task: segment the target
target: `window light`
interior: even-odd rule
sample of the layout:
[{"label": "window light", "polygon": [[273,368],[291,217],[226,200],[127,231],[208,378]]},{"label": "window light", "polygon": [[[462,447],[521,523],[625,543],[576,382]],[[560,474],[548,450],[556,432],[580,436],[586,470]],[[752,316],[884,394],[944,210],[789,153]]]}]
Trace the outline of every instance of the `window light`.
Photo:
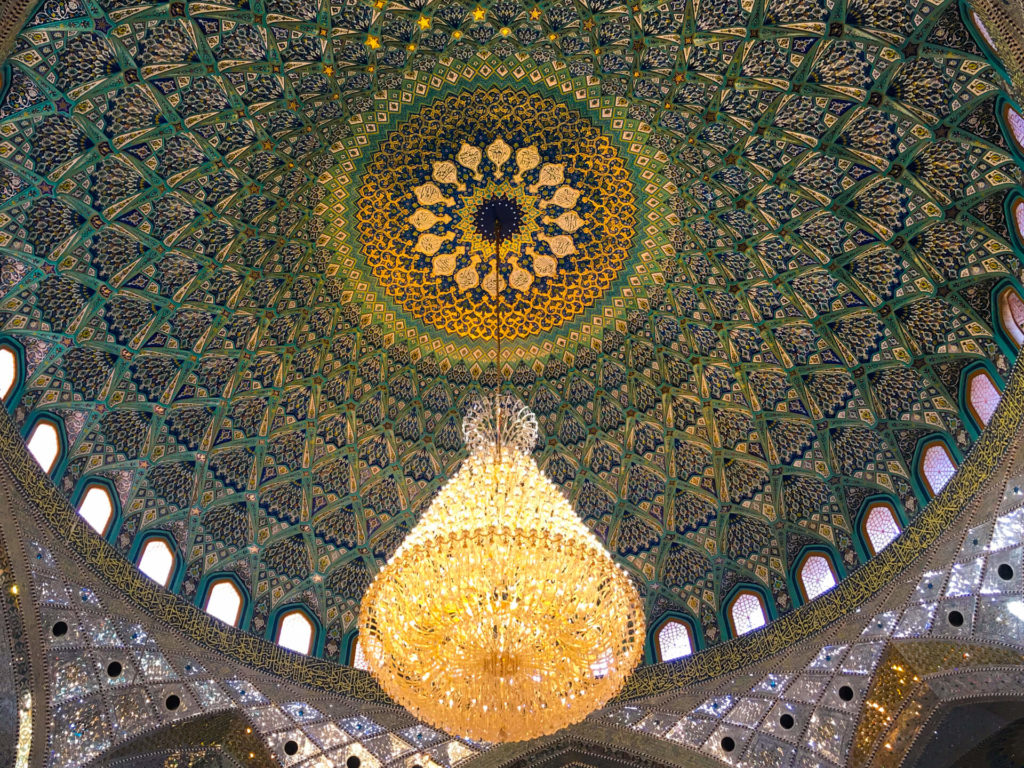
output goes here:
[{"label": "window light", "polygon": [[352,658],[351,666],[357,669],[368,670],[368,666],[367,661],[358,638],[355,642]]},{"label": "window light", "polygon": [[204,609],[208,614],[231,626],[237,626],[240,618],[242,603],[242,596],[236,585],[227,579],[223,579],[212,583],[208,591]]},{"label": "window light", "polygon": [[283,615],[280,620],[277,636],[277,645],[307,656],[311,652],[314,636],[314,627],[312,622],[302,611],[294,610]]},{"label": "window light", "polygon": [[730,613],[734,630],[737,636],[742,635],[764,626],[768,622],[762,600],[752,592],[741,592],[734,600],[730,608]]},{"label": "window light", "polygon": [[17,380],[17,360],[13,351],[8,347],[0,347],[0,400],[5,400],[13,389]]},{"label": "window light", "polygon": [[1024,152],[1024,117],[1007,103],[1004,108],[1004,115],[1018,149]]},{"label": "window light", "polygon": [[864,521],[864,530],[870,549],[873,554],[882,550],[898,536],[901,531],[899,524],[891,507],[886,504],[881,504],[871,507]]},{"label": "window light", "polygon": [[38,422],[33,428],[27,441],[27,448],[44,472],[49,473],[56,463],[61,451],[60,438],[57,428],[52,422],[43,420]]},{"label": "window light", "polygon": [[112,498],[109,491],[101,485],[91,484],[87,488],[78,506],[77,512],[99,535],[105,535],[112,519],[114,510]]},{"label": "window light", "polygon": [[802,586],[807,600],[811,600],[836,586],[837,581],[835,574],[829,561],[823,555],[810,555],[804,559],[799,574]]},{"label": "window light", "polygon": [[660,661],[667,662],[693,654],[692,643],[689,629],[683,622],[670,619],[663,624],[656,634],[657,656]]},{"label": "window light", "polygon": [[956,471],[956,465],[948,448],[943,443],[937,441],[929,444],[922,455],[919,468],[922,473],[927,487],[932,495],[937,495],[953,477]]},{"label": "window light", "polygon": [[[998,301],[999,319],[1004,330],[1018,348],[1024,344],[1024,301],[1013,287],[1007,287],[999,295]],[[1017,207],[1024,210],[1024,204]]]},{"label": "window light", "polygon": [[989,46],[995,49],[995,43],[982,19],[976,12],[972,11],[971,14],[974,22],[978,30]]},{"label": "window light", "polygon": [[985,369],[979,369],[969,374],[967,389],[969,410],[980,428],[987,426],[1001,399],[1001,393],[991,375]]},{"label": "window light", "polygon": [[174,554],[167,542],[161,538],[152,538],[143,545],[138,562],[138,567],[141,572],[162,586],[167,587],[169,583],[174,566],[175,558]]}]

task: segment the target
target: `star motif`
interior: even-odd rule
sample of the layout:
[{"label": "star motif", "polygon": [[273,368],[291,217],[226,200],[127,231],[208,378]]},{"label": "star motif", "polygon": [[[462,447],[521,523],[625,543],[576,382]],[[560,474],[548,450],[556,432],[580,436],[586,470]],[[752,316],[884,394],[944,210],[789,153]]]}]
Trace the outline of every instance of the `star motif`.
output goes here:
[{"label": "star motif", "polygon": [[534,20],[538,19],[541,15],[541,11],[538,7],[534,7],[530,12],[530,18]]},{"label": "star motif", "polygon": [[417,22],[421,30],[425,30],[429,28],[431,21],[428,17],[420,16]]},{"label": "star motif", "polygon": [[58,112],[67,113],[70,111],[70,103],[62,97],[55,101],[54,105]]},{"label": "star motif", "polygon": [[111,26],[105,18],[95,19],[94,27],[96,31],[101,33],[105,33],[109,30]]},{"label": "star motif", "polygon": [[334,71],[332,66],[328,65],[324,65],[324,74],[328,76],[332,76]]},{"label": "star motif", "polygon": [[486,10],[478,6],[473,12],[473,16],[474,20],[478,21],[482,21],[486,16]]},{"label": "star motif", "polygon": [[366,45],[372,50],[375,50],[380,47],[380,43],[378,38],[369,34],[366,41]]}]

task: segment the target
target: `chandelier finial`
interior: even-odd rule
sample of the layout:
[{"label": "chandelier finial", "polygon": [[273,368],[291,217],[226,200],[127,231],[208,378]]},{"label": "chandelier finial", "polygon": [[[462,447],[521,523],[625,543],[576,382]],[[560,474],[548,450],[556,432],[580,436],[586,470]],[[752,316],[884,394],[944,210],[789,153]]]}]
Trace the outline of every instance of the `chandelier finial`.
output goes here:
[{"label": "chandelier finial", "polygon": [[495,394],[475,401],[471,404],[463,421],[463,433],[466,445],[470,452],[490,451],[499,446],[528,456],[536,446],[538,435],[538,422],[533,412],[515,396]]}]

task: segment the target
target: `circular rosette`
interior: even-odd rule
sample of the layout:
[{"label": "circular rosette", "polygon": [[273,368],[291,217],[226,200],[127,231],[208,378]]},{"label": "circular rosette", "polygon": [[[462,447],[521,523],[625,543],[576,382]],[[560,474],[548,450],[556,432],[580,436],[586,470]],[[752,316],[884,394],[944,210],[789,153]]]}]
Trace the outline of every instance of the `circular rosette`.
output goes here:
[{"label": "circular rosette", "polygon": [[636,200],[629,171],[616,146],[590,119],[554,99],[522,89],[494,88],[459,92],[426,105],[406,117],[380,143],[366,167],[355,209],[363,259],[386,294],[422,323],[452,334],[477,340],[526,338],[565,325],[595,303],[612,286],[630,255],[636,227]]}]

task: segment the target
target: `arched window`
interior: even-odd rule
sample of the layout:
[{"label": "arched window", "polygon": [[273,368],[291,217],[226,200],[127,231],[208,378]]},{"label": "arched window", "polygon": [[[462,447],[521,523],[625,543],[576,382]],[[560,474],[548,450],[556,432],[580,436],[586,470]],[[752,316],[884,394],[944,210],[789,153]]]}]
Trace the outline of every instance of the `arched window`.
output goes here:
[{"label": "arched window", "polygon": [[147,540],[140,550],[137,566],[141,572],[160,585],[165,587],[169,585],[175,564],[175,555],[168,542],[160,536],[156,536]]},{"label": "arched window", "polygon": [[830,560],[822,554],[811,552],[803,558],[798,569],[798,575],[799,585],[805,601],[809,601],[831,589],[838,583],[837,576]]},{"label": "arched window", "polygon": [[734,635],[739,636],[764,626],[767,622],[767,614],[763,600],[759,594],[749,590],[744,590],[737,593],[729,607],[728,614]]},{"label": "arched window", "polygon": [[86,486],[77,508],[78,513],[101,537],[107,534],[114,515],[113,497],[107,487],[99,483],[91,483]]},{"label": "arched window", "polygon": [[4,345],[0,347],[0,401],[4,401],[14,389],[19,377],[17,354],[8,346]]},{"label": "arched window", "polygon": [[369,669],[365,655],[363,652],[360,641],[357,638],[353,644],[351,653],[350,666],[362,670],[367,670]]},{"label": "arched window", "polygon": [[1024,343],[1024,301],[1014,288],[1008,286],[998,294],[997,305],[1000,324],[1007,335],[1019,349]]},{"label": "arched window", "polygon": [[1018,237],[1022,244],[1024,244],[1024,198],[1019,198],[1012,204],[1012,210],[1014,222]]},{"label": "arched window", "polygon": [[1024,152],[1024,117],[1008,104],[1004,104],[1004,117],[1011,131],[1013,139],[1017,146],[1018,150]]},{"label": "arched window", "polygon": [[881,501],[871,506],[864,518],[862,524],[862,534],[872,555],[882,550],[900,534],[901,530],[895,511],[891,505]]},{"label": "arched window", "polygon": [[660,663],[670,661],[688,656],[693,653],[693,641],[690,627],[683,621],[670,618],[664,622],[655,634],[654,645],[657,659]]},{"label": "arched window", "polygon": [[967,403],[968,409],[972,417],[979,428],[984,428],[988,424],[1000,401],[1001,395],[1000,389],[989,372],[983,368],[978,368],[968,374],[966,383]]},{"label": "arched window", "polygon": [[243,605],[243,597],[239,588],[231,579],[224,578],[210,582],[203,608],[210,615],[231,626],[238,626]]},{"label": "arched window", "polygon": [[315,634],[315,627],[312,621],[302,610],[296,609],[283,613],[279,619],[276,639],[276,643],[280,646],[300,654],[307,655],[312,651]]},{"label": "arched window", "polygon": [[60,457],[62,449],[60,434],[57,426],[52,420],[43,418],[37,421],[33,427],[26,442],[28,450],[45,473],[50,473]]},{"label": "arched window", "polygon": [[957,466],[948,446],[942,440],[934,440],[925,445],[921,453],[918,470],[922,478],[924,484],[930,495],[935,496],[942,490],[955,474]]},{"label": "arched window", "polygon": [[986,26],[980,17],[975,11],[971,11],[972,20],[981,35],[994,52],[996,47],[993,39]]}]

